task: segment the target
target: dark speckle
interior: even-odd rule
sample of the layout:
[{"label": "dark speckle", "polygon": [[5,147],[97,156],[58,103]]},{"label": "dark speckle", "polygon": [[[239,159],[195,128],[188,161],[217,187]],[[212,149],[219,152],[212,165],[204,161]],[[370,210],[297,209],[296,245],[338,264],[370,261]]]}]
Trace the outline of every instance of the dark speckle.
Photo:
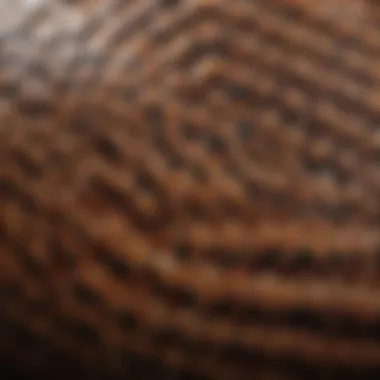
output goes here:
[{"label": "dark speckle", "polygon": [[31,77],[36,77],[40,79],[45,80],[47,79],[49,74],[48,71],[45,66],[39,63],[32,63],[29,67],[29,73]]},{"label": "dark speckle", "polygon": [[253,124],[249,122],[242,122],[238,124],[236,130],[238,139],[244,141],[252,137],[253,131],[254,131]]},{"label": "dark speckle", "polygon": [[224,349],[222,354],[225,360],[229,362],[238,363],[245,366],[250,366],[253,364],[258,363],[262,364],[264,362],[265,358],[263,355],[251,349],[249,350],[235,343],[231,343]]},{"label": "dark speckle", "polygon": [[296,254],[293,261],[293,264],[297,270],[305,270],[310,268],[313,264],[313,260],[312,256],[310,252],[303,250],[299,250]]},{"label": "dark speckle", "polygon": [[181,1],[182,0],[161,0],[161,5],[164,7],[171,7],[178,6]]},{"label": "dark speckle", "polygon": [[255,306],[251,305],[242,310],[238,313],[239,319],[242,323],[250,324],[253,323],[263,323],[263,321],[268,320],[270,319],[266,317],[268,317],[263,310],[261,310]]},{"label": "dark speckle", "polygon": [[247,87],[242,85],[236,84],[230,84],[228,87],[228,92],[231,97],[235,100],[240,101],[245,101],[249,100],[252,96],[252,94],[251,90]]},{"label": "dark speckle", "polygon": [[55,323],[58,329],[67,334],[68,334],[74,338],[79,342],[84,344],[88,346],[98,345],[100,342],[100,337],[98,333],[94,327],[89,325],[84,322],[79,320],[58,318],[59,319],[55,319]]},{"label": "dark speckle", "polygon": [[18,194],[17,190],[17,186],[12,182],[8,180],[0,178],[0,196],[3,201],[8,198],[11,198]]},{"label": "dark speckle", "polygon": [[157,332],[155,334],[155,338],[158,344],[161,345],[168,345],[170,346],[175,344],[178,342],[179,338],[178,332],[173,328],[168,326],[164,326],[160,328],[159,328]]},{"label": "dark speckle", "polygon": [[181,288],[177,288],[179,289],[174,289],[170,292],[169,296],[170,298],[176,305],[180,305],[186,307],[190,307],[194,306],[195,302],[195,294],[190,290],[192,289]]},{"label": "dark speckle", "polygon": [[175,169],[181,169],[184,165],[184,161],[182,157],[177,154],[173,153],[174,154],[170,154],[168,158],[168,162],[170,166],[170,168]]},{"label": "dark speckle", "polygon": [[206,138],[205,142],[206,144],[206,148],[213,152],[213,153],[220,154],[224,153],[226,149],[226,145],[224,141],[218,136],[214,135],[210,135]]},{"label": "dark speckle", "polygon": [[257,266],[259,270],[269,270],[273,268],[277,263],[280,257],[281,256],[279,251],[275,249],[268,249],[261,253],[255,263],[255,266]]},{"label": "dark speckle", "polygon": [[113,163],[119,162],[120,160],[120,153],[115,143],[109,139],[108,139],[104,137],[101,137],[97,139],[95,144],[98,151],[100,153],[108,160]]},{"label": "dark speckle", "polygon": [[152,137],[154,142],[158,147],[163,148],[165,147],[165,143],[164,122],[164,115],[162,110],[157,106],[152,106],[147,109],[147,116],[150,133],[151,137]]},{"label": "dark speckle", "polygon": [[199,131],[196,126],[189,124],[186,123],[181,127],[182,135],[185,139],[192,140],[199,138]]},{"label": "dark speckle", "polygon": [[12,157],[15,162],[24,172],[27,176],[35,178],[38,178],[42,176],[43,170],[41,166],[37,163],[32,160],[32,159],[22,152],[14,152],[12,156]]},{"label": "dark speckle", "polygon": [[176,258],[181,260],[189,258],[190,254],[190,247],[186,244],[179,244],[175,247],[174,248],[174,253]]},{"label": "dark speckle", "polygon": [[20,206],[26,214],[31,214],[36,212],[37,210],[37,205],[34,199],[31,195],[23,194],[20,198]]},{"label": "dark speckle", "polygon": [[35,118],[38,117],[50,116],[53,113],[54,109],[52,105],[47,101],[36,98],[37,99],[30,99],[24,100],[19,103],[19,109],[21,113],[23,113],[29,117]]},{"label": "dark speckle", "polygon": [[231,300],[227,299],[221,299],[215,303],[210,307],[209,312],[212,316],[219,317],[226,317],[230,315],[232,313],[233,307]]},{"label": "dark speckle", "polygon": [[4,80],[4,82],[0,84],[0,98],[5,98],[11,100],[17,97],[17,96],[19,92],[19,87],[17,83],[10,81],[5,82]]},{"label": "dark speckle", "polygon": [[92,327],[82,322],[77,321],[73,321],[69,326],[69,329],[81,342],[86,343],[90,345],[95,345],[99,343],[100,339],[95,329]]},{"label": "dark speckle", "polygon": [[37,341],[36,337],[27,329],[26,328],[18,327],[19,328],[13,330],[13,338],[25,347],[34,347]]},{"label": "dark speckle", "polygon": [[1,298],[3,301],[12,300],[19,298],[22,296],[22,291],[20,287],[17,283],[10,283],[2,286],[0,293]]},{"label": "dark speckle", "polygon": [[129,331],[135,329],[137,326],[137,319],[131,313],[127,311],[124,311],[120,313],[118,320],[118,324],[120,328],[124,331]]},{"label": "dark speckle", "polygon": [[89,305],[97,305],[100,301],[100,297],[89,288],[83,284],[81,283],[75,283],[73,287],[73,293],[76,299],[80,302]]},{"label": "dark speckle", "polygon": [[116,254],[101,247],[95,247],[95,253],[98,259],[115,275],[122,278],[126,277],[129,273],[129,269],[126,262],[120,258]]},{"label": "dark speckle", "polygon": [[310,329],[314,331],[319,331],[323,324],[322,318],[317,315],[310,310],[303,308],[299,307],[294,309],[295,310],[290,311],[287,319],[288,323],[293,327],[298,328],[305,328]]}]

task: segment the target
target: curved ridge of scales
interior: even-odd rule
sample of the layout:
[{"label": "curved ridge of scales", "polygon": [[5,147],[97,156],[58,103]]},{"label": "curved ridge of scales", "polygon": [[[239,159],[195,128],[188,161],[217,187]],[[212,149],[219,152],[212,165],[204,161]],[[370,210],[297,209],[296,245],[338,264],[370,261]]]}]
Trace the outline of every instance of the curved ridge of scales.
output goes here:
[{"label": "curved ridge of scales", "polygon": [[84,1],[73,3],[55,0],[30,9],[10,3],[0,33],[0,294],[4,308],[0,321],[0,354],[30,369],[52,371],[63,365],[59,375],[128,376],[205,376],[211,379],[268,379],[377,378],[380,366],[379,236],[379,69],[378,7],[369,1],[350,3],[363,6],[366,24],[352,17],[355,12],[327,13],[310,2],[280,2],[272,0]]}]

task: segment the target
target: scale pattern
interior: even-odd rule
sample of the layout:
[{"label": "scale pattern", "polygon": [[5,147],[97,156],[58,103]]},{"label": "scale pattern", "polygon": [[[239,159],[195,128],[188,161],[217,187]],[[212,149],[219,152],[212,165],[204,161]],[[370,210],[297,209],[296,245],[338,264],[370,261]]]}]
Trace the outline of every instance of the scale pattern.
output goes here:
[{"label": "scale pattern", "polygon": [[175,0],[2,1],[0,36],[0,314],[0,356],[32,370],[48,372],[56,377],[71,378],[73,373],[94,378],[233,379],[378,379],[380,374],[380,233],[380,11],[375,1]]}]

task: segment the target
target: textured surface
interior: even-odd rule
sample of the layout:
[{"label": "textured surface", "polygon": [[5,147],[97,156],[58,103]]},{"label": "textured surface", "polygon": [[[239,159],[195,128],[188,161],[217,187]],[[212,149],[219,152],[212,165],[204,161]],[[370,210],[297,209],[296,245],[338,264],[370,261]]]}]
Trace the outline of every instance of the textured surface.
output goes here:
[{"label": "textured surface", "polygon": [[380,96],[380,13],[375,2],[228,0],[94,1],[28,2],[2,1],[0,34],[0,237],[0,355],[30,368],[51,371],[60,366],[59,376],[97,373],[98,377],[153,378],[177,379],[185,373],[213,379],[347,379],[378,378],[380,371],[380,284],[379,280],[380,154],[379,106]]}]

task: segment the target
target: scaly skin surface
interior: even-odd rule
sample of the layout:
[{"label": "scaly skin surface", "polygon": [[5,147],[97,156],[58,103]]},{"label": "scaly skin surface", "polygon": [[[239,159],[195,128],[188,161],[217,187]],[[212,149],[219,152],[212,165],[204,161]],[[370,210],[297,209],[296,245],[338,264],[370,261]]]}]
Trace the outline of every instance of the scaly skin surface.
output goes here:
[{"label": "scaly skin surface", "polygon": [[240,0],[150,0],[54,1],[31,4],[3,1],[0,26],[0,355],[30,370],[43,371],[61,378],[161,378],[255,379],[377,379],[380,373],[380,278],[379,274],[380,160],[380,13],[375,2]]}]

